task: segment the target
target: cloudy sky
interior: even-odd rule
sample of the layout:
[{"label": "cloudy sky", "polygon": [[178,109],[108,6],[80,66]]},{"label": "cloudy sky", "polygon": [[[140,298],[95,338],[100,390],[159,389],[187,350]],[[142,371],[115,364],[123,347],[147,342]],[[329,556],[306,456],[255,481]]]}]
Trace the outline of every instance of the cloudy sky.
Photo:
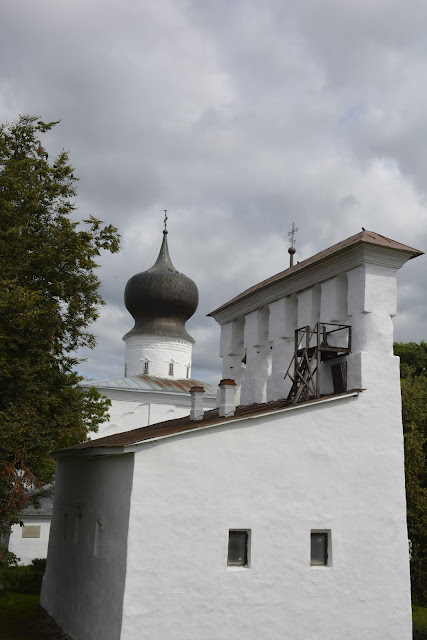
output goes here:
[{"label": "cloudy sky", "polygon": [[[169,212],[169,247],[175,267],[194,279],[200,291],[200,306],[187,328],[197,341],[193,359],[193,377],[216,382],[220,374],[217,324],[205,314],[247,287],[287,267],[288,230],[296,221],[298,261],[361,230],[362,226],[427,252],[427,3],[423,0],[262,0],[4,0],[0,28],[0,122],[12,121],[20,113],[36,114],[46,121],[62,119],[44,142],[51,155],[66,147],[79,177],[77,212],[82,219],[90,213],[118,227],[123,239],[120,254],[102,256],[99,273],[106,304],[94,328],[99,344],[80,369],[88,377],[103,379],[123,376],[124,345],[121,338],[134,324],[123,304],[123,290],[128,277],[152,265],[160,246],[163,208]],[[426,257],[410,261],[399,274],[399,317],[395,320],[396,340],[427,340]]]}]

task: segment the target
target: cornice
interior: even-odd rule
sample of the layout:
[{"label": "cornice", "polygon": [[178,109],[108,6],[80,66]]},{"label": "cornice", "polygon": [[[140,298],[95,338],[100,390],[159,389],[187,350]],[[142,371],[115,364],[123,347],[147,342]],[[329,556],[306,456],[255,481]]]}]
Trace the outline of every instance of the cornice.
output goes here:
[{"label": "cornice", "polygon": [[399,269],[411,256],[407,252],[366,243],[362,243],[343,250],[294,273],[286,274],[283,278],[253,292],[216,312],[209,314],[221,325],[228,323],[241,316],[252,312],[265,305],[270,304],[287,296],[298,293],[317,284],[319,284],[340,274],[349,271],[365,264],[371,264],[395,269]]}]

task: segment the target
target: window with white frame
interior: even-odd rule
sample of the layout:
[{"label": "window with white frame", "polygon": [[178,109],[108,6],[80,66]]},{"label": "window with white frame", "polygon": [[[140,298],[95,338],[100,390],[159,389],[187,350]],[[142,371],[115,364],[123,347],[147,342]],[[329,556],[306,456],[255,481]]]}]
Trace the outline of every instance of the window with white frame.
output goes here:
[{"label": "window with white frame", "polygon": [[169,376],[173,376],[174,374],[174,364],[175,363],[171,362],[169,364]]},{"label": "window with white frame", "polygon": [[144,363],[143,373],[146,374],[150,373],[149,372],[149,362],[146,360]]}]

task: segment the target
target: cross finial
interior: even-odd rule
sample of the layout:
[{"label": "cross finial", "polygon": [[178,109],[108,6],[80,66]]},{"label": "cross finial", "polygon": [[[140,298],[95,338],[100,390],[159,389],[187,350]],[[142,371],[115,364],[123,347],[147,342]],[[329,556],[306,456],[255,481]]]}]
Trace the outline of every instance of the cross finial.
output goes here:
[{"label": "cross finial", "polygon": [[296,242],[295,238],[294,237],[295,233],[298,232],[298,228],[295,227],[295,223],[293,221],[292,226],[292,228],[290,232],[288,232],[289,240],[291,244],[291,247],[293,247]]},{"label": "cross finial", "polygon": [[167,214],[167,210],[164,210],[164,233],[167,233],[167,222],[168,218]]},{"label": "cross finial", "polygon": [[294,245],[296,241],[295,238],[295,233],[298,232],[298,228],[296,227],[294,221],[292,224],[292,228],[290,232],[288,232],[289,240],[290,244],[291,242],[291,247],[289,247],[288,251],[290,255],[290,267],[294,266],[293,265],[293,258],[296,251]]}]

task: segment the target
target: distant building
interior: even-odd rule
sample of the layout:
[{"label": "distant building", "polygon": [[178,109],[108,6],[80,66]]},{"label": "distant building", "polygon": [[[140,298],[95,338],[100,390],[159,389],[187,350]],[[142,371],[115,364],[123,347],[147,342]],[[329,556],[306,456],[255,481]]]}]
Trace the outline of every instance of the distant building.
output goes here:
[{"label": "distant building", "polygon": [[186,379],[162,378],[146,375],[136,375],[112,380],[84,382],[86,388],[95,387],[103,395],[111,400],[112,405],[109,409],[110,419],[101,426],[98,432],[91,435],[91,439],[97,439],[108,435],[133,429],[137,426],[143,426],[188,415],[190,410],[190,388],[195,385],[201,386],[205,389],[204,404],[206,409],[216,407],[216,387],[208,383],[190,378]]},{"label": "distant building", "polygon": [[84,640],[185,640],[194,639],[287,640],[315,638],[319,640],[408,640],[412,637],[408,547],[398,358],[393,355],[393,317],[396,313],[396,272],[404,263],[422,252],[365,230],[247,290],[211,314],[220,324],[223,371],[217,410],[204,411],[201,387],[193,387],[191,415],[121,433],[56,452],[57,484],[47,566],[40,603],[73,638]]},{"label": "distant building", "polygon": [[[110,419],[100,426],[98,432],[90,434],[93,439],[187,415],[190,410],[190,388],[196,384],[204,389],[203,407],[210,410],[216,406],[216,388],[207,383],[191,378],[193,338],[186,332],[185,321],[194,314],[198,305],[198,291],[194,281],[178,272],[172,263],[168,248],[166,228],[158,258],[151,268],[130,278],[125,288],[125,305],[136,321],[134,327],[123,338],[126,345],[125,376],[119,379],[100,381],[84,381],[81,386],[88,389],[94,387],[111,400]],[[28,564],[34,558],[46,558],[53,501],[53,493],[52,488],[40,502],[40,510],[28,505],[19,518],[24,526],[12,525],[8,546],[20,559],[20,564]]]},{"label": "distant building", "polygon": [[12,525],[8,541],[8,549],[16,555],[20,560],[20,564],[30,564],[33,559],[38,558],[46,558],[47,554],[49,535],[53,506],[53,489],[49,488],[43,493],[37,496],[39,508],[36,508],[32,505],[27,506],[20,517],[20,523]]}]

